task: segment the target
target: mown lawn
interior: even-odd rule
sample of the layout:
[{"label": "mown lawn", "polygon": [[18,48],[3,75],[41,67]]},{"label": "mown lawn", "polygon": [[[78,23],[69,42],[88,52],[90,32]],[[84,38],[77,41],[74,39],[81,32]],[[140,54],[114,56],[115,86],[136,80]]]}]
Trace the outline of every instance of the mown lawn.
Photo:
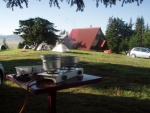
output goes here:
[{"label": "mown lawn", "polygon": [[[95,84],[74,88],[58,91],[57,96],[57,113],[150,113],[150,59],[132,58],[125,55],[115,54],[106,54],[101,52],[72,50],[68,53],[64,53],[61,55],[71,55],[78,56],[80,60],[80,64],[79,66],[84,68],[84,73],[90,74],[103,77],[102,82]],[[0,51],[0,62],[4,65],[5,69],[5,74],[16,73],[15,66],[27,65],[31,65],[42,64],[42,60],[40,59],[40,55],[45,54],[55,54],[54,52],[48,51],[39,51],[27,50],[27,52],[22,52],[18,49],[13,50]],[[26,91],[15,84],[9,81],[5,80],[3,85],[0,88],[0,113],[18,113],[22,107],[25,97]],[[28,103],[25,109],[25,113],[48,113],[47,98],[47,94],[38,95],[34,95],[30,94]]]}]

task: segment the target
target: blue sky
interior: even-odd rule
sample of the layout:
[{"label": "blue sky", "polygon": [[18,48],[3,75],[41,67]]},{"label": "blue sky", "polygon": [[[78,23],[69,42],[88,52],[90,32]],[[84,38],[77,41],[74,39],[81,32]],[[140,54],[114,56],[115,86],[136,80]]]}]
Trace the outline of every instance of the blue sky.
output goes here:
[{"label": "blue sky", "polygon": [[0,34],[5,35],[11,35],[15,29],[19,28],[19,20],[26,20],[30,18],[40,17],[48,20],[54,24],[58,30],[65,30],[69,32],[74,28],[81,28],[90,27],[91,24],[93,28],[94,27],[101,27],[101,28],[104,34],[105,33],[107,24],[108,22],[108,18],[112,16],[117,18],[117,17],[121,19],[126,22],[129,22],[131,17],[133,22],[136,22],[137,17],[139,17],[143,16],[146,24],[148,23],[150,26],[150,16],[148,12],[149,10],[150,0],[144,0],[142,4],[138,7],[136,3],[129,4],[125,4],[124,7],[121,7],[121,2],[117,2],[117,5],[110,8],[110,7],[107,8],[102,4],[101,3],[97,9],[95,1],[91,0],[84,0],[85,2],[85,8],[83,12],[76,12],[76,6],[70,7],[66,2],[60,3],[60,10],[56,7],[50,7],[49,4],[49,0],[41,0],[41,2],[38,2],[38,0],[29,0],[29,5],[27,9],[24,4],[24,8],[22,9],[15,7],[13,12],[11,9],[7,8],[5,2],[1,1],[0,8]]}]

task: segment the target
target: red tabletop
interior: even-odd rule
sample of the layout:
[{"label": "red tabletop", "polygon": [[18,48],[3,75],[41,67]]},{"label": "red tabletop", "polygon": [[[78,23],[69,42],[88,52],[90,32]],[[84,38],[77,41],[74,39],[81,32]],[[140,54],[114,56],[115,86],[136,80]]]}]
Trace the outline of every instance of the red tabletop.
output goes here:
[{"label": "red tabletop", "polygon": [[[53,91],[55,91],[69,88],[76,87],[80,86],[85,85],[96,83],[101,81],[102,77],[85,74],[81,74],[83,75],[82,79],[80,79],[77,77],[75,77],[65,81],[65,82],[58,83],[54,83],[47,86],[46,87],[37,85],[36,82],[36,81],[31,82],[29,86],[30,86],[29,91],[30,92],[34,94],[50,93],[48,92]],[[20,81],[13,77],[13,75],[9,74],[11,75],[6,75],[6,79],[7,79],[15,83],[21,87],[27,90],[28,81]]]}]

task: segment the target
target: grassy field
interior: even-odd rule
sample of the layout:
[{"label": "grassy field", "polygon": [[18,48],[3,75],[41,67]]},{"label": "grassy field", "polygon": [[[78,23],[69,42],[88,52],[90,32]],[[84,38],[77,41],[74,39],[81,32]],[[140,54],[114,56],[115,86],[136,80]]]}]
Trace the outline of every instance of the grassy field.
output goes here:
[{"label": "grassy field", "polygon": [[[58,91],[57,96],[57,113],[150,113],[150,59],[132,58],[125,55],[115,54],[106,54],[101,52],[85,51],[72,50],[70,53],[63,53],[63,55],[71,55],[78,56],[80,60],[80,67],[83,67],[85,73],[103,77],[102,82],[96,84],[81,86],[83,87],[72,88]],[[21,50],[16,49],[14,50],[0,51],[0,62],[4,65],[5,69],[5,74],[16,73],[15,66],[26,65],[31,65],[42,64],[40,57],[40,55],[45,54],[55,54],[50,51],[37,51],[29,50],[26,52],[21,52]],[[9,81],[5,80],[4,84],[0,88],[0,113],[18,113],[22,107],[25,97],[26,91],[15,84]],[[47,98],[47,94],[38,95],[34,95],[30,94],[28,103],[25,109],[25,113],[48,113]]]}]

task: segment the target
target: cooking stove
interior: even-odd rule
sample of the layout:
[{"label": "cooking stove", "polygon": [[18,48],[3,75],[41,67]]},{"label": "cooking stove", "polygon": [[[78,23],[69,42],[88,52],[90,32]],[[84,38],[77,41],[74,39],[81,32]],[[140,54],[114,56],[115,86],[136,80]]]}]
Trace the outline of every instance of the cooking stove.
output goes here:
[{"label": "cooking stove", "polygon": [[83,68],[78,68],[74,67],[70,68],[65,67],[60,69],[59,69],[54,72],[50,72],[44,71],[46,72],[37,73],[36,76],[39,76],[40,79],[46,79],[51,80],[55,83],[57,83],[65,81],[74,77],[82,75],[84,73],[83,70],[84,72]]},{"label": "cooking stove", "polygon": [[43,65],[24,66],[18,66],[14,68],[16,68],[17,76],[22,78],[26,74],[31,75],[31,78],[34,78],[34,76],[37,76],[38,84],[39,82],[48,81],[48,80],[54,83],[57,83],[62,82],[77,76],[82,78],[83,70],[84,72],[83,68],[78,68],[77,66],[79,58],[75,56],[62,56],[58,54],[44,54],[46,55],[41,55],[41,57]]}]

